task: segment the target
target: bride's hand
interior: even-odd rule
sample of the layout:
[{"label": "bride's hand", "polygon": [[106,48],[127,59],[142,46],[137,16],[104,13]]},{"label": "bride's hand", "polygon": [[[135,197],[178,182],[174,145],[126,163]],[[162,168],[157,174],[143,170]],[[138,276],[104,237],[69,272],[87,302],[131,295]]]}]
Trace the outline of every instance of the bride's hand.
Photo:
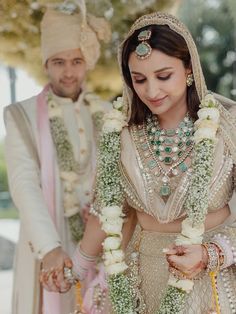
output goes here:
[{"label": "bride's hand", "polygon": [[202,270],[206,268],[208,260],[208,257],[207,252],[205,247],[201,245],[186,245],[182,246],[173,246],[166,251],[166,257],[170,267],[176,269],[181,272],[184,276],[185,277],[191,279],[198,275]]}]

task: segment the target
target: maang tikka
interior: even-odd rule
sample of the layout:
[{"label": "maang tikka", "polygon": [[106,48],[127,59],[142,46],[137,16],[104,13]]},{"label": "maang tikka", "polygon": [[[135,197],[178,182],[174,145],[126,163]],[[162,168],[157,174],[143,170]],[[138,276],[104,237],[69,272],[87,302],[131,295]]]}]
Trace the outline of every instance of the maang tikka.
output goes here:
[{"label": "maang tikka", "polygon": [[152,49],[147,40],[151,38],[151,30],[143,30],[145,31],[141,31],[138,36],[138,41],[140,41],[140,42],[136,48],[135,52],[137,57],[138,58],[143,60],[149,57],[152,51]]}]

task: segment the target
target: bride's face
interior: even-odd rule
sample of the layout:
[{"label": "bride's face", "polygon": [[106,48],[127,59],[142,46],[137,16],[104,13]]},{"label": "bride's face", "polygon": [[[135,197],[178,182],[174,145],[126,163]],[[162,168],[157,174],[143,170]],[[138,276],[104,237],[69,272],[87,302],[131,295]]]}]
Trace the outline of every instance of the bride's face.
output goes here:
[{"label": "bride's face", "polygon": [[191,70],[184,67],[182,60],[172,57],[153,48],[151,55],[146,59],[142,60],[138,59],[135,53],[131,53],[129,60],[129,68],[134,89],[141,100],[151,111],[154,114],[161,116],[168,114],[174,114],[180,111],[182,112],[187,111],[187,103],[186,96],[187,90],[186,79]]}]

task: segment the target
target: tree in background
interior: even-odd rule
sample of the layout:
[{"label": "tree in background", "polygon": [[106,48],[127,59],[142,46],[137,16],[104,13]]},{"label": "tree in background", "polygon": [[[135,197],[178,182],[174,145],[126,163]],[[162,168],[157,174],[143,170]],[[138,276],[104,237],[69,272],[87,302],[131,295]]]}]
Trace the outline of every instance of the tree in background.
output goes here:
[{"label": "tree in background", "polygon": [[209,89],[220,93],[232,99],[236,99],[236,2],[228,0],[183,0],[179,11],[179,15],[182,20],[189,28],[195,40],[199,51],[204,74]]},{"label": "tree in background", "polygon": [[[39,25],[47,5],[53,5],[64,2],[62,0],[0,0],[0,61],[10,66],[22,68],[40,83],[45,84],[45,79],[40,56],[40,34]],[[98,16],[102,16],[111,22],[112,30],[112,42],[104,48],[103,55],[105,57],[100,59],[100,63],[90,75],[89,80],[93,88],[97,92],[109,98],[120,92],[122,86],[117,65],[116,56],[118,43],[122,40],[130,25],[136,18],[145,13],[158,10],[163,10],[175,13],[181,0],[118,0],[85,0],[89,12]],[[67,0],[68,3],[74,0]]]}]

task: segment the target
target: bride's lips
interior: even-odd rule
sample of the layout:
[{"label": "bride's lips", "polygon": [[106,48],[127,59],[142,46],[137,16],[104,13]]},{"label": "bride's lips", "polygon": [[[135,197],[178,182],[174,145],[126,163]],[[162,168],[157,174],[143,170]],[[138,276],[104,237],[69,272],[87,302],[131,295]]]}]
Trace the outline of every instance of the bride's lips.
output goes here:
[{"label": "bride's lips", "polygon": [[167,97],[167,95],[161,98],[155,99],[148,99],[148,102],[153,105],[156,106],[160,106]]}]

